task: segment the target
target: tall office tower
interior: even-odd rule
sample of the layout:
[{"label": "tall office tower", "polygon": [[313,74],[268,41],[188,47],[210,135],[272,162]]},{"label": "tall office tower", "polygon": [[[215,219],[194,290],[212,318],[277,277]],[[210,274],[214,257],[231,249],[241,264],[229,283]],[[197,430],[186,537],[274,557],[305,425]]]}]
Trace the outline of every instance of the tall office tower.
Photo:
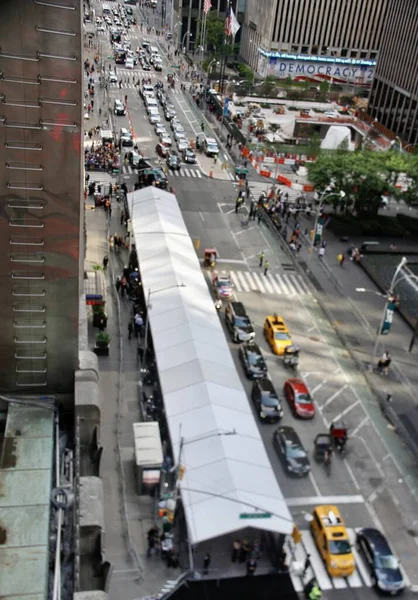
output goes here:
[{"label": "tall office tower", "polygon": [[417,30],[418,26],[418,3],[414,0],[390,0],[388,12],[384,27],[379,55],[372,88],[370,95],[368,111],[371,116],[408,143],[413,144],[418,144],[418,72],[417,68],[418,42]]},{"label": "tall office tower", "polygon": [[83,216],[81,191],[82,155],[81,141],[83,111],[82,98],[82,17],[80,0],[2,0],[0,4],[0,188],[2,209],[0,215],[0,390],[9,393],[71,393],[74,385],[74,371],[77,367],[80,278],[80,252]]},{"label": "tall office tower", "polygon": [[[348,81],[363,79],[365,83],[371,83],[375,63],[382,39],[382,31],[386,17],[388,0],[262,0],[248,0],[242,35],[241,54],[248,63],[261,74],[283,77],[302,75],[326,77]],[[344,68],[349,69],[342,74]]]}]

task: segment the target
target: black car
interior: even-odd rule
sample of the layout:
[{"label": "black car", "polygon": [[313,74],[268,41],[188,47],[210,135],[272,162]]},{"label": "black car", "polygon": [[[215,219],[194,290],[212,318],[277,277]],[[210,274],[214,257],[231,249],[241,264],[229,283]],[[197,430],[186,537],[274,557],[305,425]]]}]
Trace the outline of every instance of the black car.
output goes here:
[{"label": "black car", "polygon": [[279,399],[272,382],[267,378],[262,378],[254,381],[251,394],[252,400],[257,410],[258,416],[263,423],[277,423],[283,416],[283,410]]},{"label": "black car", "polygon": [[182,154],[184,162],[191,164],[196,164],[197,160],[195,154],[191,148],[186,148],[183,152]]},{"label": "black car", "polygon": [[397,559],[394,555],[385,537],[379,530],[372,528],[365,528],[357,531],[356,542],[358,549],[364,557],[369,567],[372,576],[379,591],[393,595],[401,593],[405,587],[405,583]]},{"label": "black car", "polygon": [[171,121],[175,116],[176,118],[176,112],[173,110],[169,110],[165,109],[164,112],[165,119],[168,121]]},{"label": "black car", "polygon": [[179,156],[176,152],[172,151],[167,155],[166,163],[167,162],[168,167],[173,170],[179,170],[181,166],[181,161]]},{"label": "black car", "polygon": [[232,340],[236,343],[252,341],[255,337],[255,333],[251,322],[246,312],[244,305],[240,302],[233,301],[228,303],[225,309],[225,318],[226,324],[232,336]]},{"label": "black car", "polygon": [[306,452],[296,432],[292,427],[286,426],[280,426],[273,432],[273,445],[287,473],[292,475],[301,476],[307,475],[310,471],[310,463]]},{"label": "black car", "polygon": [[258,345],[254,343],[245,343],[240,346],[239,355],[244,367],[245,372],[248,378],[255,379],[265,377],[267,373],[267,366],[261,351]]},{"label": "black car", "polygon": [[142,61],[141,65],[142,69],[146,71],[150,71],[151,69],[151,68],[150,64],[146,61]]}]

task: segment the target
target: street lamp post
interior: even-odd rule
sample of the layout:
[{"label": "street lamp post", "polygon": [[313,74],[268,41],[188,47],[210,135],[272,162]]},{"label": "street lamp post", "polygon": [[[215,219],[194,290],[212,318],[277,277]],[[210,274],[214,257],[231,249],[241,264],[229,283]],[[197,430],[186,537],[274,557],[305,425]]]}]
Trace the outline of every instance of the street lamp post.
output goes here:
[{"label": "street lamp post", "polygon": [[184,43],[185,45],[185,40],[187,36],[190,38],[192,37],[192,33],[190,31],[186,31],[183,37],[181,47],[183,50],[184,53],[186,49]]},{"label": "street lamp post", "polygon": [[145,333],[144,331],[144,345],[140,371],[141,376],[140,383],[141,385],[146,370],[145,368],[146,358],[148,343],[149,321],[149,311],[152,307],[151,302],[151,295],[155,294],[175,288],[186,287],[184,283],[168,286],[155,290],[148,289],[148,292],[146,306]]},{"label": "street lamp post", "polygon": [[384,309],[379,324],[377,331],[376,338],[372,354],[371,356],[370,367],[374,369],[374,365],[376,358],[378,349],[379,341],[379,337],[382,333],[383,326],[387,318],[388,305],[393,301],[394,291],[395,287],[399,282],[402,278],[398,279],[398,275],[407,262],[407,258],[403,257],[396,269],[392,278],[388,291],[386,295],[372,290],[368,290],[364,288],[356,288],[356,292],[370,292],[380,296],[385,299]]},{"label": "street lamp post", "polygon": [[[336,195],[343,199],[346,194],[342,189],[340,192],[333,192],[328,188],[324,190],[321,196],[318,204],[314,226],[313,234],[311,242],[311,251],[309,259],[310,261],[314,252],[316,234],[318,226],[318,222],[321,215],[321,211],[326,200],[331,196]],[[322,230],[321,232],[321,238],[322,236]]]}]

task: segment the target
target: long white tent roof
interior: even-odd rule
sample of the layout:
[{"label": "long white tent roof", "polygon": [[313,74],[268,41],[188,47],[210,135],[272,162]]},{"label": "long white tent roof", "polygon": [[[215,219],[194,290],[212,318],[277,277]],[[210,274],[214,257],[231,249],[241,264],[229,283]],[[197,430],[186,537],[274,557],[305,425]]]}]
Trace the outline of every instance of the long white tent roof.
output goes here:
[{"label": "long white tent roof", "polygon": [[[259,529],[288,534],[293,530],[292,519],[274,474],[245,392],[239,378],[215,307],[175,196],[151,186],[128,195],[132,229],[136,246],[145,296],[151,290],[149,320],[172,445],[177,462],[182,437],[184,441],[181,462],[186,468],[181,485],[181,492],[189,533],[189,539],[194,544],[251,526]],[[272,513],[270,518],[240,518],[240,513]],[[221,435],[236,430],[235,435]]]}]

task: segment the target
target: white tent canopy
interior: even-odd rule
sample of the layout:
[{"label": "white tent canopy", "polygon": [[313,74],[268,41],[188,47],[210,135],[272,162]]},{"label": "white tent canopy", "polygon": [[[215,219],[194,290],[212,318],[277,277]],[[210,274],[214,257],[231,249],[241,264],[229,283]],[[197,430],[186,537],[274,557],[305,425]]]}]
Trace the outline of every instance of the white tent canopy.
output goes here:
[{"label": "white tent canopy", "polygon": [[[273,532],[289,534],[293,527],[292,519],[272,469],[245,392],[239,378],[217,313],[175,196],[151,186],[128,195],[133,234],[136,246],[145,296],[150,291],[149,321],[172,444],[177,462],[182,438],[184,443],[181,463],[186,467],[181,488],[190,541],[194,544],[251,526]],[[272,513],[270,518],[242,519],[240,513]],[[236,435],[222,435],[235,429]]]}]

